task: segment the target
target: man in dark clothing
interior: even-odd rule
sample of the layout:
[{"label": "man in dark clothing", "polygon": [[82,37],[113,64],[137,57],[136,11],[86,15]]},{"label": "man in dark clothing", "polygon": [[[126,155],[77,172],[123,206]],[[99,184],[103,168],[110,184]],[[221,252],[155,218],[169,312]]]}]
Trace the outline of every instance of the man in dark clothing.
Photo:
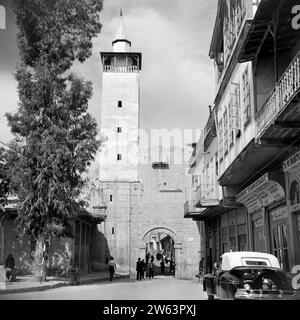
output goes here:
[{"label": "man in dark clothing", "polygon": [[161,273],[164,273],[165,267],[164,261],[163,258],[160,264],[161,266]]},{"label": "man in dark clothing", "polygon": [[6,278],[9,280],[7,281],[12,281],[14,277],[15,267],[15,261],[12,255],[13,254],[9,254],[6,260],[5,264],[6,274]]},{"label": "man in dark clothing", "polygon": [[136,264],[137,278],[137,280],[141,280],[142,274],[142,263],[140,258],[138,258],[138,260]]},{"label": "man in dark clothing", "polygon": [[149,263],[149,279],[153,278],[151,279],[153,279],[154,275],[154,259],[151,259]]},{"label": "man in dark clothing", "polygon": [[150,254],[149,252],[146,256],[146,266],[149,262],[150,258]]},{"label": "man in dark clothing", "polygon": [[113,281],[113,277],[115,272],[116,267],[116,263],[113,257],[111,257],[110,261],[108,263],[110,277],[110,281]]},{"label": "man in dark clothing", "polygon": [[146,266],[144,259],[141,261],[141,278],[144,279],[145,278],[145,274]]}]

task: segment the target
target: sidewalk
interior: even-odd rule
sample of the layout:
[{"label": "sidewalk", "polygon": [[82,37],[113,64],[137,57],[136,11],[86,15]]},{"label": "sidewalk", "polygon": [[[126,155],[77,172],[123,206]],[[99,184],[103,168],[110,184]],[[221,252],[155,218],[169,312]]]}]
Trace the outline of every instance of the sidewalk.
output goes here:
[{"label": "sidewalk", "polygon": [[[38,282],[34,282],[30,276],[18,276],[16,282],[12,282],[0,283],[0,294],[18,293],[25,292],[42,291],[56,288],[66,286],[70,286],[71,284],[69,278],[47,277],[47,282],[40,283]],[[97,272],[85,275],[80,277],[80,285],[85,284],[97,283],[100,282],[109,281],[109,276],[108,272]],[[116,273],[113,279],[118,279],[129,278],[129,273]]]}]

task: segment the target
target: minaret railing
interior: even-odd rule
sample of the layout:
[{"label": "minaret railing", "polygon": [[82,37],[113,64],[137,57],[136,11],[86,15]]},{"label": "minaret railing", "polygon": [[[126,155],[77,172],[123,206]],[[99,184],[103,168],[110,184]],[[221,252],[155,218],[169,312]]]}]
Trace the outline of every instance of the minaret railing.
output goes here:
[{"label": "minaret railing", "polygon": [[111,72],[126,73],[130,73],[139,72],[139,70],[138,66],[128,66],[110,65],[104,65],[103,71],[106,72]]}]

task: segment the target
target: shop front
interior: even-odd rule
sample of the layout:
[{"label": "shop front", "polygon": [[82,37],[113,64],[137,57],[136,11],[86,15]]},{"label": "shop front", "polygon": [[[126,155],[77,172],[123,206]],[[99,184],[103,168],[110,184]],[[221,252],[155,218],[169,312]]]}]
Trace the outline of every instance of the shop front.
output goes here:
[{"label": "shop front", "polygon": [[278,172],[271,172],[265,174],[260,178],[236,196],[236,201],[243,204],[247,208],[248,214],[248,219],[250,227],[250,250],[258,252],[268,252],[277,256],[282,266],[285,271],[290,271],[290,242],[288,238],[289,232],[288,219],[284,186],[284,176]]},{"label": "shop front", "polygon": [[231,251],[245,251],[249,250],[247,214],[247,210],[243,206],[235,208],[230,208],[219,207],[223,210],[218,216],[205,220],[206,255],[207,267],[211,273],[213,264],[219,260],[219,258],[223,253]]},{"label": "shop front", "polygon": [[221,228],[222,250],[222,254],[226,252],[233,251],[248,251],[248,243],[247,228],[248,230],[247,222],[247,218],[246,209],[242,207],[237,208],[233,209],[221,215]]},{"label": "shop front", "polygon": [[283,163],[283,170],[285,173],[286,188],[287,200],[287,212],[288,226],[291,256],[290,258],[291,262],[291,268],[295,265],[300,265],[300,151],[299,151]]},{"label": "shop front", "polygon": [[290,250],[289,231],[287,209],[286,205],[273,209],[269,210],[269,214],[270,228],[269,230],[270,240],[271,253],[277,257],[283,270],[287,272],[291,271],[290,254]]}]

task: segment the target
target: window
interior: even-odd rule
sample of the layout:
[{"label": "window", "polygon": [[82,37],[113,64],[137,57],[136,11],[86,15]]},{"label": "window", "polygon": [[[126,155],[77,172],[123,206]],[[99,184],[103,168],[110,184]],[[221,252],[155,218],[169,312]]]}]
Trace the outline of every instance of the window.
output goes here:
[{"label": "window", "polygon": [[111,195],[110,195],[110,202],[114,201],[113,200],[113,196]]},{"label": "window", "polygon": [[122,132],[122,128],[121,127],[117,127],[117,132],[120,133]]},{"label": "window", "polygon": [[115,233],[114,227],[112,227],[112,235],[116,234]]},{"label": "window", "polygon": [[234,143],[234,140],[235,136],[239,136],[241,127],[240,124],[240,83],[232,83],[231,85],[230,100],[230,114],[229,118],[230,118],[229,122],[230,130],[230,139],[229,143],[230,145]]},{"label": "window", "polygon": [[224,112],[223,118],[224,128],[224,150],[225,156],[228,152],[228,122],[227,107]]},{"label": "window", "polygon": [[243,84],[243,95],[244,113],[244,125],[247,126],[251,119],[251,112],[250,95],[250,91],[249,72],[248,67],[247,67],[242,76]]},{"label": "window", "polygon": [[294,205],[300,203],[300,192],[299,185],[297,181],[293,181],[290,188],[290,201],[291,205]]},{"label": "window", "polygon": [[236,39],[236,0],[231,0],[230,3],[230,28],[231,42],[232,47]]},{"label": "window", "polygon": [[122,160],[122,155],[120,154],[117,155],[117,159],[118,161]]},{"label": "window", "polygon": [[122,108],[122,101],[118,101],[118,108]]},{"label": "window", "polygon": [[267,262],[266,261],[258,260],[244,260],[244,262],[243,260],[244,264],[252,266],[267,266]]},{"label": "window", "polygon": [[224,121],[220,120],[218,128],[219,132],[219,161],[222,161],[223,159],[223,122]]},{"label": "window", "polygon": [[230,54],[231,46],[231,37],[230,33],[229,26],[228,18],[226,17],[224,20],[223,32],[224,34],[224,56],[225,64],[227,63],[229,54]]}]

